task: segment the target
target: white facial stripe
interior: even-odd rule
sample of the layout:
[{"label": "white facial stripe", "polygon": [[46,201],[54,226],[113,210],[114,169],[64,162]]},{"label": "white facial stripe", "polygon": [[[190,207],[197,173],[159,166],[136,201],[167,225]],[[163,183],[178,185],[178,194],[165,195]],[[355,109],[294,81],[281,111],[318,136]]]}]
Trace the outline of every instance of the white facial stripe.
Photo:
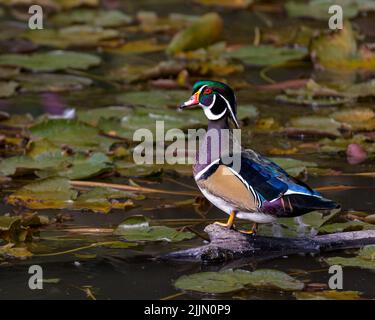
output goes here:
[{"label": "white facial stripe", "polygon": [[231,106],[229,102],[225,97],[220,94],[220,95],[224,100],[225,101],[230,112],[233,120],[238,128],[239,128],[239,125],[233,111]]}]

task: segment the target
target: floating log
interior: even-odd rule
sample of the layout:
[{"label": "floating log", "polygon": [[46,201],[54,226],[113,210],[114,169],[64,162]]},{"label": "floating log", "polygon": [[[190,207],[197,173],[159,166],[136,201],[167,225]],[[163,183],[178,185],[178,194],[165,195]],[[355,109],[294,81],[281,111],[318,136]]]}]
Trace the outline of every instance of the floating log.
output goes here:
[{"label": "floating log", "polygon": [[249,235],[241,233],[235,230],[226,228],[215,224],[211,224],[204,228],[210,239],[209,243],[199,247],[169,253],[162,256],[161,259],[174,260],[189,260],[200,261],[206,263],[219,263],[238,259],[251,258],[266,259],[295,254],[316,254],[324,252],[353,248],[357,248],[366,245],[375,244],[375,230],[348,232],[337,233],[312,237],[286,238],[280,237],[273,237],[257,235]]}]

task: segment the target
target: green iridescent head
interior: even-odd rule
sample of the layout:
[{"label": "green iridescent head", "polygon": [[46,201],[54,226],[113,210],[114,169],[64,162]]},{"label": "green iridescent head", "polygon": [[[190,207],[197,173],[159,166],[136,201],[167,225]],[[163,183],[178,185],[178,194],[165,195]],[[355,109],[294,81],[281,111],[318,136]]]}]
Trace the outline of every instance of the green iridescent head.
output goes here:
[{"label": "green iridescent head", "polygon": [[195,107],[199,106],[202,107],[205,114],[208,119],[214,121],[227,117],[231,118],[238,129],[239,127],[238,121],[236,115],[236,100],[234,92],[227,84],[221,82],[209,80],[200,80],[194,84],[191,98],[183,104],[181,106],[182,109]]}]

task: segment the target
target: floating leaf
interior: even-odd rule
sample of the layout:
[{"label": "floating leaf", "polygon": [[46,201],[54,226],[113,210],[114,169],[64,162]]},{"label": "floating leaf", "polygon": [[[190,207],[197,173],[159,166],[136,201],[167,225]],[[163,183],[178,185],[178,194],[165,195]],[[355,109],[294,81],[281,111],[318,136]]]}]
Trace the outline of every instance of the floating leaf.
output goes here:
[{"label": "floating leaf", "polygon": [[33,158],[26,156],[17,156],[4,159],[0,160],[0,172],[4,175],[8,176],[18,174],[34,172],[36,170],[51,169],[60,165],[63,160],[62,156],[54,155],[43,155]]},{"label": "floating leaf", "polygon": [[15,94],[16,90],[17,89],[19,85],[17,82],[13,81],[5,82],[7,81],[0,81],[0,98],[6,98],[10,97]]},{"label": "floating leaf", "polygon": [[155,12],[147,11],[141,11],[137,13],[137,19],[141,25],[137,26],[128,27],[127,30],[137,32],[139,31],[149,33],[153,33],[168,32],[168,33],[188,27],[199,19],[199,17],[177,13],[172,13],[165,17],[159,17]]},{"label": "floating leaf", "polygon": [[319,166],[315,163],[289,158],[272,157],[271,160],[281,167],[291,175],[297,177],[304,173],[308,171],[308,167],[315,167]]},{"label": "floating leaf", "polygon": [[194,238],[196,236],[190,232],[180,231],[164,226],[150,226],[148,220],[143,216],[134,216],[126,219],[115,229],[114,234],[119,235],[130,241],[157,241],[178,242],[183,240],[190,239]]},{"label": "floating leaf", "polygon": [[23,74],[18,76],[17,76],[16,80],[20,82],[21,90],[23,92],[62,92],[69,91],[80,90],[92,84],[92,80],[87,78],[70,75],[60,74],[38,74],[38,76],[31,74]]},{"label": "floating leaf", "polygon": [[330,233],[335,233],[347,231],[369,230],[375,229],[375,226],[361,221],[347,221],[349,222],[338,223],[328,224],[323,226],[319,228],[319,233],[323,234]]},{"label": "floating leaf", "polygon": [[136,40],[128,42],[120,46],[113,49],[110,48],[106,50],[108,51],[121,54],[139,54],[152,52],[156,52],[164,50],[167,47],[163,44],[158,43],[156,39],[143,39],[141,40]]},{"label": "floating leaf", "polygon": [[71,187],[68,179],[57,177],[53,177],[35,181],[28,184],[20,188],[20,189],[8,196],[7,201],[10,204],[15,205],[20,204],[32,209],[37,209],[52,208],[56,209],[65,208],[69,206],[77,196],[77,191],[73,190]]},{"label": "floating leaf", "polygon": [[368,108],[351,108],[349,109],[342,110],[332,113],[331,117],[337,121],[348,125],[354,130],[369,130],[367,131],[375,130],[375,113],[372,109]]},{"label": "floating leaf", "polygon": [[252,4],[254,0],[193,0],[196,2],[202,5],[209,6],[216,6],[221,7],[232,8],[241,9],[246,8]]},{"label": "floating leaf", "polygon": [[128,24],[132,22],[132,18],[129,16],[118,10],[103,10],[81,9],[77,9],[77,10],[59,13],[52,18],[52,22],[59,25],[85,24],[96,26],[105,27],[115,27],[124,25]]},{"label": "floating leaf", "polygon": [[43,168],[36,172],[39,177],[44,178],[50,176],[59,176],[66,177],[70,179],[82,179],[92,177],[104,172],[111,170],[113,167],[109,158],[105,154],[97,152],[92,154],[89,156],[81,155],[79,154],[72,157],[60,158],[60,163],[53,168],[49,167]]},{"label": "floating leaf", "polygon": [[109,138],[99,136],[99,130],[96,128],[82,122],[76,120],[58,119],[50,119],[36,124],[30,128],[30,131],[34,137],[45,138],[54,144],[60,146],[68,145],[82,150],[93,149],[97,150],[99,147],[105,150],[113,143],[113,140]]},{"label": "floating leaf", "polygon": [[[101,45],[102,41],[118,38],[120,33],[116,30],[110,29],[104,29],[100,27],[96,27],[83,25],[79,25],[62,28],[57,30],[51,29],[44,29],[37,32],[32,32],[35,30],[27,31],[22,35],[35,43],[41,45],[57,47],[62,49],[70,47],[89,47]],[[94,62],[90,62],[89,66],[99,64],[92,59]],[[79,67],[78,65],[77,69],[87,69],[87,67]]]},{"label": "floating leaf", "polygon": [[310,17],[315,19],[327,21],[331,16],[327,10],[333,5],[338,5],[342,7],[343,15],[345,19],[348,19],[356,17],[360,11],[375,10],[375,4],[370,0],[311,0],[307,3],[300,3],[293,1],[288,1],[285,5],[287,12],[290,17]]},{"label": "floating leaf", "polygon": [[207,293],[223,293],[232,292],[251,287],[258,289],[273,289],[287,291],[292,291],[303,290],[304,284],[283,272],[275,270],[261,269],[253,272],[242,270],[214,272],[205,272],[188,275],[183,276],[176,280],[175,285],[177,288],[190,291],[195,291]]},{"label": "floating leaf", "polygon": [[[107,213],[113,209],[123,209],[134,206],[134,203],[128,198],[137,199],[142,199],[142,197],[137,196],[130,192],[120,191],[112,189],[102,188],[94,188],[82,194],[77,198],[74,204],[75,207],[82,209],[87,209],[91,210],[95,212],[100,212]],[[127,200],[122,202],[118,201],[110,201],[113,199],[123,199],[126,198]]]},{"label": "floating leaf", "polygon": [[344,25],[343,29],[330,33],[324,33],[313,39],[310,48],[310,54],[314,62],[316,67],[321,68],[337,70],[375,70],[375,54],[363,48],[358,50],[358,48],[355,36],[351,24],[347,21]]},{"label": "floating leaf", "polygon": [[222,33],[223,27],[223,21],[221,17],[216,13],[209,13],[204,15],[190,26],[186,29],[176,34],[169,45],[167,49],[167,53],[172,55],[181,52],[195,50],[195,49],[207,47],[209,45],[216,42],[220,39]]},{"label": "floating leaf", "polygon": [[307,50],[302,48],[280,48],[274,47],[270,45],[264,45],[256,46],[250,45],[235,49],[227,52],[226,55],[228,57],[235,58],[240,60],[246,64],[258,66],[263,66],[281,64],[285,63],[291,60],[297,60],[301,59],[307,55]]},{"label": "floating leaf", "polygon": [[301,116],[303,117],[298,117],[290,119],[289,127],[291,127],[287,129],[293,128],[303,130],[306,134],[310,133],[311,134],[320,133],[320,134],[324,133],[335,136],[340,136],[341,134],[339,130],[342,126],[342,124],[330,118],[322,116]]},{"label": "floating leaf", "polygon": [[325,290],[327,291],[307,292],[308,291],[297,292],[293,295],[299,300],[357,300],[361,298],[361,292],[355,291],[345,291],[329,290]]},{"label": "floating leaf", "polygon": [[97,56],[85,53],[81,53],[65,51],[52,51],[45,53],[37,53],[29,55],[21,54],[8,54],[0,55],[0,65],[11,66],[16,66],[35,71],[49,71],[64,70],[68,68],[79,69],[87,69],[90,67],[99,65],[101,60]]},{"label": "floating leaf", "polygon": [[290,103],[300,105],[323,106],[330,106],[341,105],[348,102],[352,101],[353,96],[346,95],[338,91],[321,85],[310,79],[304,87],[296,89],[286,89],[284,94],[276,96],[276,100],[280,102],[286,103]]},{"label": "floating leaf", "polygon": [[361,249],[356,257],[347,258],[341,257],[334,257],[326,258],[325,261],[330,265],[340,265],[350,267],[357,267],[367,269],[375,269],[375,246],[373,245],[367,245],[369,246],[365,246]]},{"label": "floating leaf", "polygon": [[25,259],[31,257],[33,254],[30,252],[24,247],[15,247],[15,245],[11,243],[10,243],[3,246],[0,246],[0,256],[7,258]]},{"label": "floating leaf", "polygon": [[93,7],[97,7],[99,4],[99,0],[2,0],[3,5],[14,6],[23,5],[29,7],[36,4],[56,11],[63,9],[65,10],[83,6]]}]

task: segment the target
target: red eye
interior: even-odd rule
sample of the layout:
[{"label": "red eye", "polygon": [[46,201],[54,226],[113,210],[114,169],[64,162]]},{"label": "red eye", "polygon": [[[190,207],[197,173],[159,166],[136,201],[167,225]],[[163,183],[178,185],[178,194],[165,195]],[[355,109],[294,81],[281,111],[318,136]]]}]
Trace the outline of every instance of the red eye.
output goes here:
[{"label": "red eye", "polygon": [[205,94],[211,94],[212,93],[212,89],[210,88],[205,88],[204,93]]}]

